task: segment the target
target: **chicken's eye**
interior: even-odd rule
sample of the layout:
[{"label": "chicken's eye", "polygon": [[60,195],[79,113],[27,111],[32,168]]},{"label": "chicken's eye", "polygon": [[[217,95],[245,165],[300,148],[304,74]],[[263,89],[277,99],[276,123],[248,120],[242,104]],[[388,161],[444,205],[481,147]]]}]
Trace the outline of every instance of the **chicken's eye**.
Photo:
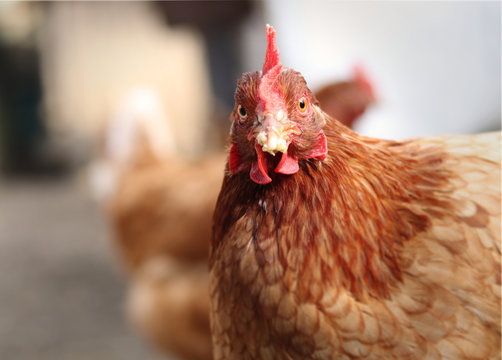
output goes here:
[{"label": "chicken's eye", "polygon": [[243,119],[247,118],[247,112],[245,108],[240,105],[238,107],[238,112],[240,117]]},{"label": "chicken's eye", "polygon": [[307,107],[307,101],[304,96],[298,102],[298,110],[303,113],[306,111]]}]

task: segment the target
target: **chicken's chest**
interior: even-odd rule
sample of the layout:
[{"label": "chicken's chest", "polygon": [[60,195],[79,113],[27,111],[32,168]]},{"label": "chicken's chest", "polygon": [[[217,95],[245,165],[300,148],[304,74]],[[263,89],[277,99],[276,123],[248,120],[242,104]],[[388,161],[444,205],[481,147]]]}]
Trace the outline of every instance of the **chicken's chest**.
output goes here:
[{"label": "chicken's chest", "polygon": [[292,206],[288,209],[284,209],[273,199],[264,199],[258,198],[243,216],[235,222],[226,235],[221,252],[222,257],[231,271],[227,273],[226,280],[235,287],[241,286],[247,289],[252,297],[258,300],[259,304],[267,307],[280,301],[279,297],[284,293],[297,291],[300,284],[302,271],[308,264],[309,272],[315,273],[324,262],[316,246],[325,242],[327,234],[319,229],[317,222],[315,211],[309,211],[297,205]]},{"label": "chicken's chest", "polygon": [[303,303],[322,295],[323,269],[326,265],[311,246],[314,241],[322,241],[323,232],[315,230],[315,213],[294,205],[289,208],[280,208],[276,200],[258,198],[254,204],[248,208],[246,212],[230,226],[216,254],[219,259],[212,268],[212,292],[217,294],[212,298],[218,305],[216,314],[226,333],[243,341],[247,351],[258,343],[262,349],[268,345],[286,344],[291,340],[286,338],[296,330],[295,309]]}]

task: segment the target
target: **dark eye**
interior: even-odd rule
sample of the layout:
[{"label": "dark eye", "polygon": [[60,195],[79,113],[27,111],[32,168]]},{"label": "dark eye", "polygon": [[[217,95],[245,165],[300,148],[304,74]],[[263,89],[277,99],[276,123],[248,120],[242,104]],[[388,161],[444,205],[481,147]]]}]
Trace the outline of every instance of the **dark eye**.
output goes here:
[{"label": "dark eye", "polygon": [[298,110],[303,113],[304,112],[306,111],[307,107],[307,101],[303,96],[298,102]]},{"label": "dark eye", "polygon": [[243,119],[245,119],[247,117],[247,113],[245,108],[240,105],[238,106],[238,110],[239,116]]}]

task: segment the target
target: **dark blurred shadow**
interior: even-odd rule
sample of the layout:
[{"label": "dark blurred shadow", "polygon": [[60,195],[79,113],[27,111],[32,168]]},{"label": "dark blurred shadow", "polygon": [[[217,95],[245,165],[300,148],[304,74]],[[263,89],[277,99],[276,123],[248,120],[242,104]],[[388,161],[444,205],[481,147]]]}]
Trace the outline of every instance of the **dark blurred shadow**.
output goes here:
[{"label": "dark blurred shadow", "polygon": [[239,30],[245,18],[249,16],[254,9],[261,6],[261,1],[177,1],[157,2],[153,3],[163,13],[170,25],[188,25],[196,27],[203,35],[209,60],[210,74],[214,95],[227,107],[233,107],[233,94],[235,87],[235,79],[239,78],[242,70],[239,51],[240,35]]},{"label": "dark blurred shadow", "polygon": [[41,174],[61,175],[67,169],[64,160],[48,153],[46,149],[48,138],[40,110],[42,95],[42,89],[40,75],[39,55],[36,48],[13,44],[0,43],[0,116],[1,152],[2,156],[1,169],[8,174],[26,174],[30,175]]}]

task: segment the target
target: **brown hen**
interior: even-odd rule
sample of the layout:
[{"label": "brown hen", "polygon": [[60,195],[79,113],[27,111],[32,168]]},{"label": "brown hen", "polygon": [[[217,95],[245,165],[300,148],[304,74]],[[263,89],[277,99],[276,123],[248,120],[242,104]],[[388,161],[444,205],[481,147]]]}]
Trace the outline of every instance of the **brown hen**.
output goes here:
[{"label": "brown hen", "polygon": [[[169,134],[159,123],[152,131],[150,122],[142,123],[144,117],[129,120],[138,122],[134,128],[140,133],[129,135],[130,139],[124,138],[120,143],[133,148],[128,152],[130,159],[122,159],[116,185],[109,202],[109,211],[118,250],[132,277],[128,305],[128,311],[134,322],[150,340],[164,351],[176,354],[184,359],[204,360],[212,358],[211,339],[209,327],[209,297],[207,293],[209,278],[207,268],[209,241],[211,235],[212,215],[221,184],[226,157],[224,153],[209,155],[198,161],[189,162],[174,156],[163,158],[155,153],[155,145],[163,141],[149,138],[149,134],[159,134],[169,138]],[[339,118],[350,122],[361,113],[361,100],[367,92],[354,81],[342,82],[338,91],[326,93],[324,98]],[[113,128],[119,130],[125,127],[117,123]],[[358,101],[348,101],[351,96],[358,97]],[[137,143],[131,144],[133,138]]]},{"label": "brown hen", "polygon": [[232,114],[231,147],[227,169],[216,207],[210,253],[211,326],[215,359],[500,359],[500,133],[471,136],[442,136],[402,141],[386,141],[358,135],[324,113],[299,72],[281,66],[273,29],[267,26],[268,48],[262,72],[244,74],[237,84],[235,109]]}]

